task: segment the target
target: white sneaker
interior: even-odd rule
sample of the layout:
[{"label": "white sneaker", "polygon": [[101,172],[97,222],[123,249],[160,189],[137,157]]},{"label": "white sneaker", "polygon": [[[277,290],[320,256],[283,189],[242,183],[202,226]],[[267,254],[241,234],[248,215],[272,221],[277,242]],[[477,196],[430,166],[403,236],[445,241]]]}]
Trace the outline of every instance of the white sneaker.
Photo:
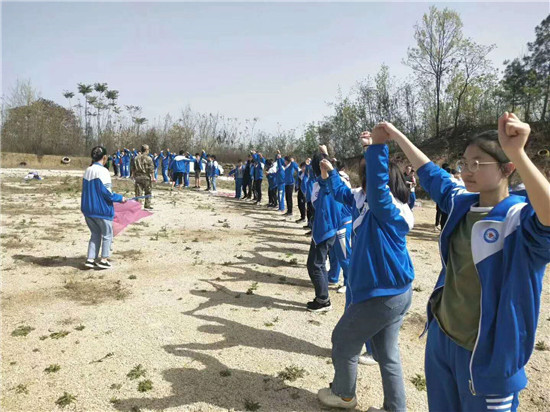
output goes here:
[{"label": "white sneaker", "polygon": [[83,265],[87,268],[94,268],[94,260],[86,260],[85,264]]},{"label": "white sneaker", "polygon": [[377,363],[371,355],[365,352],[364,354],[359,356],[359,361],[358,359],[359,364],[373,366],[371,365],[376,365]]},{"label": "white sneaker", "polygon": [[345,294],[347,289],[348,288],[344,285],[342,286],[337,289],[337,293],[341,294]]},{"label": "white sneaker", "polygon": [[112,265],[106,260],[102,260],[99,262],[95,262],[95,265],[100,268],[103,269],[111,269],[112,267]]},{"label": "white sneaker", "polygon": [[331,388],[324,388],[319,390],[317,396],[320,402],[326,406],[347,409],[353,409],[357,404],[357,400],[354,396],[350,401],[346,401],[332,392]]},{"label": "white sneaker", "polygon": [[385,409],[381,409],[373,407],[369,407],[370,408],[366,411],[368,412],[385,412]]}]

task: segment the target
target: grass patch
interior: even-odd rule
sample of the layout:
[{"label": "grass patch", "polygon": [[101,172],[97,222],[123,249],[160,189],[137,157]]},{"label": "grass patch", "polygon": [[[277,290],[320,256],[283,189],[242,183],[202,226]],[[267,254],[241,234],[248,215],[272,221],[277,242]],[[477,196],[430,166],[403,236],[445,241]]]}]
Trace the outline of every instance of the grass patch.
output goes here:
[{"label": "grass patch", "polygon": [[16,393],[19,394],[28,394],[28,389],[26,384],[19,384],[14,388]]},{"label": "grass patch", "polygon": [[413,291],[417,292],[421,292],[424,290],[419,286],[415,286],[414,288],[413,286]]},{"label": "grass patch", "polygon": [[64,290],[60,294],[84,305],[94,305],[109,300],[122,300],[129,296],[131,293],[119,280],[112,283],[96,283],[80,281],[69,281],[63,286]]},{"label": "grass patch", "polygon": [[296,380],[305,376],[305,369],[302,368],[294,365],[287,367],[282,371],[278,373],[278,377],[286,381],[288,381],[292,382]]},{"label": "grass patch", "polygon": [[546,341],[538,341],[535,346],[535,349],[541,351],[549,351],[550,349],[550,347],[544,342]]},{"label": "grass patch", "polygon": [[63,408],[67,406],[76,401],[76,397],[66,392],[64,392],[64,394],[54,402],[59,406]]},{"label": "grass patch", "polygon": [[55,332],[52,333],[48,336],[52,339],[60,339],[65,337],[70,334],[70,332],[65,330],[61,330],[63,331]]},{"label": "grass patch", "polygon": [[416,374],[412,379],[411,377],[411,382],[415,387],[418,391],[426,391],[426,381],[425,377],[419,374]]},{"label": "grass patch", "polygon": [[50,364],[46,369],[45,367],[44,372],[49,373],[53,373],[57,372],[61,369],[60,365],[56,364]]},{"label": "grass patch", "polygon": [[133,368],[127,375],[128,379],[135,380],[141,377],[145,377],[147,372],[145,368],[140,364],[139,364]]},{"label": "grass patch", "polygon": [[231,370],[227,369],[223,370],[219,372],[220,376],[224,377],[228,377],[232,375],[232,374]]},{"label": "grass patch", "polygon": [[245,399],[244,404],[245,410],[248,411],[256,411],[260,409],[261,407],[260,403],[247,399]]},{"label": "grass patch", "polygon": [[153,384],[151,380],[145,380],[140,382],[139,381],[138,387],[139,388],[137,388],[139,392],[145,392],[149,391],[153,389]]},{"label": "grass patch", "polygon": [[258,282],[253,282],[250,288],[247,290],[246,294],[249,295],[253,295],[254,293],[258,288]]},{"label": "grass patch", "polygon": [[75,327],[74,329],[78,331],[81,331],[85,329],[85,326],[81,324],[81,325]]},{"label": "grass patch", "polygon": [[35,330],[36,329],[32,327],[27,325],[21,325],[19,326],[11,332],[11,336],[18,337],[23,337],[28,335],[31,331]]},{"label": "grass patch", "polygon": [[298,260],[297,258],[293,258],[288,262],[292,265],[298,265]]},{"label": "grass patch", "polygon": [[137,276],[135,275],[130,275],[128,278],[128,279],[133,280],[137,279]]}]

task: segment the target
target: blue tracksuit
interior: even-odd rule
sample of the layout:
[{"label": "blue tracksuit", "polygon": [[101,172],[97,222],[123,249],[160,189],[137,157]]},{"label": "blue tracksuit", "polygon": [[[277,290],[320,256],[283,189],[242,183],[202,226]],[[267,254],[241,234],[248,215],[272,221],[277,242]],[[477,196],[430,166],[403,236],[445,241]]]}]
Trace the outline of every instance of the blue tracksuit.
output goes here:
[{"label": "blue tracksuit", "polygon": [[284,160],[281,156],[281,158],[277,159],[276,183],[278,191],[277,194],[279,206],[279,211],[285,211],[285,177]]},{"label": "blue tracksuit", "polygon": [[124,153],[122,157],[122,176],[124,177],[128,177],[130,176],[130,172],[131,154],[129,150],[128,149],[124,149]]},{"label": "blue tracksuit", "polygon": [[[473,258],[481,285],[481,308],[479,330],[473,352],[454,350],[457,358],[454,362],[458,371],[452,376],[437,361],[449,347],[449,338],[439,333],[428,302],[428,324],[430,330],[426,352],[426,372],[430,408],[458,408],[432,390],[440,385],[453,385],[460,392],[468,394],[468,389],[474,395],[508,395],[514,398],[510,409],[517,409],[517,393],[527,385],[525,367],[533,350],[540,308],[540,299],[545,268],[550,259],[550,227],[542,226],[528,200],[525,196],[511,195],[495,206],[485,218],[475,223],[472,229],[471,242]],[[442,210],[449,215],[440,237],[440,250],[443,267],[433,293],[437,293],[444,287],[451,235],[456,227],[474,205],[479,203],[479,194],[470,193],[454,182],[449,174],[430,162],[420,168],[418,174],[420,183]],[[481,397],[467,397],[460,394],[460,401],[473,402]]]},{"label": "blue tracksuit", "polygon": [[241,165],[242,166],[238,166],[234,169],[229,172],[229,176],[234,176],[235,178],[235,198],[240,199],[242,195],[242,192],[243,178],[245,170],[245,166]]},{"label": "blue tracksuit", "polygon": [[295,175],[299,170],[299,165],[295,162],[290,162],[285,168],[284,173],[285,171],[285,176],[284,180],[285,186],[294,186],[295,182]]},{"label": "blue tracksuit", "polygon": [[155,179],[158,179],[158,171],[160,159],[160,155],[154,156],[155,155],[150,155],[153,160],[154,168],[154,175]]},{"label": "blue tracksuit", "polygon": [[168,176],[168,171],[170,163],[171,157],[170,151],[165,154],[160,155],[162,163],[162,168],[163,182],[167,184],[170,180]]},{"label": "blue tracksuit", "polygon": [[81,211],[87,217],[109,220],[113,220],[115,212],[114,211],[113,202],[121,202],[123,198],[122,195],[112,192],[111,179],[109,171],[101,164],[96,162],[86,169],[83,180],[81,199]]}]

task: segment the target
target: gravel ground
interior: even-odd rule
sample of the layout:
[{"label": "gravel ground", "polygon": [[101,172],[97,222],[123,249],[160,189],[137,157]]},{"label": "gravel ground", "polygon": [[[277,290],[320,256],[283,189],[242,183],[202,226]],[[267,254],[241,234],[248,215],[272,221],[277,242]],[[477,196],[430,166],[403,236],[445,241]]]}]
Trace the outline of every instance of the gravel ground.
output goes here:
[{"label": "gravel ground", "polygon": [[[192,190],[170,193],[163,184],[155,186],[154,215],[132,226],[115,238],[112,271],[82,270],[89,233],[79,209],[81,171],[43,171],[44,181],[23,183],[24,170],[2,168],[2,289],[1,293],[2,325],[2,411],[53,411],[59,409],[82,411],[216,411],[220,410],[321,411],[315,392],[329,383],[333,373],[330,357],[330,334],[344,308],[344,296],[331,291],[334,311],[324,314],[306,313],[303,305],[314,296],[305,266],[309,242],[301,226],[271,210],[231,199],[228,190],[221,190],[218,196]],[[409,249],[416,267],[413,302],[400,335],[409,411],[427,411],[426,392],[412,382],[417,374],[423,377],[424,339],[418,339],[425,321],[425,305],[440,268],[436,234],[432,228],[435,212],[430,201],[415,209],[416,226],[409,238]],[[530,385],[521,395],[521,411],[550,411],[549,389],[550,351],[535,350],[527,368]],[[360,366],[358,382],[359,411],[382,405],[382,390],[378,366]],[[550,294],[546,275],[537,340],[550,345]],[[131,193],[131,181],[113,180],[115,191]],[[221,187],[230,187],[222,178]]]}]

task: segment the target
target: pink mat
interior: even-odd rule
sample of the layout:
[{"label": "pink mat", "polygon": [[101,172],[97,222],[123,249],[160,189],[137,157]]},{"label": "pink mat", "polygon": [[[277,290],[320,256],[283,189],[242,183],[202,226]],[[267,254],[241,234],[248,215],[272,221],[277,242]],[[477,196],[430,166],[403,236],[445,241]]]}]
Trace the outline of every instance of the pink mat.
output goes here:
[{"label": "pink mat", "polygon": [[138,221],[143,218],[152,215],[153,213],[142,209],[141,204],[137,201],[133,200],[129,200],[125,203],[114,203],[115,215],[113,221],[113,231],[115,236],[125,229],[128,225]]}]

